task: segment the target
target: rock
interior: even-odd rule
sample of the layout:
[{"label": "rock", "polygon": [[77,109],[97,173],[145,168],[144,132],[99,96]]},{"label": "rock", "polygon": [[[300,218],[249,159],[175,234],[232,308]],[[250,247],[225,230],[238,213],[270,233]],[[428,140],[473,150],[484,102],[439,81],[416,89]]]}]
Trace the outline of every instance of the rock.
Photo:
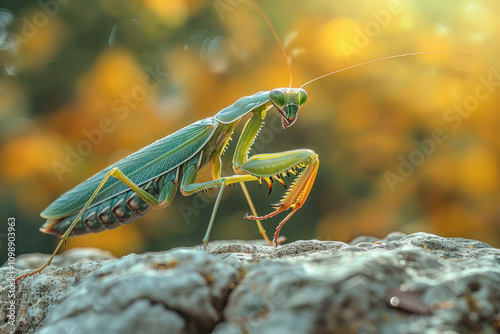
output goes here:
[{"label": "rock", "polygon": [[[56,255],[52,261],[52,265],[63,267],[79,262],[94,261],[101,261],[113,259],[117,259],[110,252],[94,248],[73,248],[61,254]],[[50,254],[33,253],[35,254],[24,254],[16,257],[15,267],[19,269],[35,269],[40,267],[45,264],[50,257]]]},{"label": "rock", "polygon": [[[0,324],[0,333],[33,333],[43,321],[49,311],[56,307],[64,294],[69,290],[80,284],[81,280],[87,277],[90,273],[108,263],[107,261],[95,262],[77,262],[86,261],[90,258],[102,258],[106,252],[100,250],[88,248],[89,249],[75,249],[56,256],[52,262],[56,264],[60,263],[69,264],[71,260],[76,263],[63,267],[52,265],[46,268],[41,274],[28,278],[18,286],[13,286],[13,280],[24,272],[20,270],[12,271],[5,267],[0,268],[0,302],[4,315],[3,320]],[[50,256],[43,254],[30,254],[21,256],[16,259],[16,265],[25,269],[30,268],[34,269],[44,264]],[[16,327],[10,326],[7,316],[11,300],[14,300],[16,313],[15,319]],[[16,289],[14,298],[10,298],[11,287]]]},{"label": "rock", "polygon": [[45,334],[61,332],[71,327],[70,333],[137,333],[147,329],[146,333],[202,333],[210,331],[221,319],[222,310],[230,291],[236,284],[238,271],[238,267],[229,261],[222,261],[199,250],[186,250],[178,249],[167,253],[157,254],[130,255],[97,270],[63,299],[58,307],[47,316],[47,325],[38,332]]},{"label": "rock", "polygon": [[[178,249],[162,252],[127,256],[117,260],[95,261],[76,263],[63,267],[51,266],[39,275],[26,278],[18,287],[15,326],[8,325],[6,316],[0,326],[0,333],[218,333],[500,333],[500,250],[475,240],[441,237],[424,233],[410,234],[392,233],[385,238],[360,237],[348,244],[332,241],[298,241],[275,248],[256,242],[237,242],[219,243],[208,252],[195,249]],[[2,310],[7,314],[9,281],[1,279]],[[0,277],[7,278],[7,268],[0,268]]]}]

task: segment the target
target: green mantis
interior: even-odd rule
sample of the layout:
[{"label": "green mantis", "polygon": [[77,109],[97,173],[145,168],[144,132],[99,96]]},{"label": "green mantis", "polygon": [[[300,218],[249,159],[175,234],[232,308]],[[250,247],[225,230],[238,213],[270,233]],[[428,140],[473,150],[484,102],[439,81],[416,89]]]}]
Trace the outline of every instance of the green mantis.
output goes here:
[{"label": "green mantis", "polygon": [[[297,119],[298,109],[307,101],[307,94],[303,88],[291,88],[291,71],[283,46],[274,28],[265,14],[252,0],[246,0],[247,4],[255,9],[264,19],[271,29],[279,44],[285,58],[290,76],[290,87],[261,92],[239,99],[233,104],[223,109],[214,116],[194,123],[149,145],[99,172],[58,198],[40,214],[48,221],[39,229],[45,233],[60,235],[61,239],[51,257],[41,268],[17,278],[16,282],[41,271],[50,264],[60,248],[69,236],[111,229],[130,222],[147,213],[151,208],[162,209],[170,205],[179,189],[182,195],[188,196],[200,191],[218,189],[218,193],[203,242],[206,247],[225,186],[240,183],[253,214],[245,218],[256,220],[260,233],[272,245],[260,221],[287,210],[291,211],[277,228],[273,243],[277,247],[279,231],[283,225],[305,202],[314,182],[319,164],[318,156],[311,150],[305,149],[268,154],[259,154],[249,157],[249,151],[263,124],[267,113],[273,106],[281,116],[283,129],[293,125]],[[244,182],[265,180],[271,191],[273,179],[283,184],[282,176],[294,174],[295,178],[279,203],[271,205],[276,211],[262,217],[258,217]],[[221,177],[221,157],[238,123],[247,115],[251,116],[240,135],[233,159],[234,176]],[[212,164],[212,182],[195,183],[199,170],[210,163]]]},{"label": "green mantis", "polygon": [[[302,87],[316,80],[335,73],[341,70],[319,76],[297,88],[288,87],[259,92],[253,95],[241,98],[212,117],[194,123],[142,149],[106,168],[61,196],[40,214],[48,220],[41,228],[42,232],[62,235],[59,244],[46,264],[33,272],[20,276],[17,280],[41,271],[51,263],[52,259],[69,236],[111,229],[130,222],[147,213],[151,208],[162,209],[171,204],[178,190],[186,197],[200,191],[219,190],[202,244],[207,245],[225,187],[238,182],[242,187],[253,214],[245,217],[255,220],[263,237],[268,240],[260,221],[274,216],[285,211],[291,210],[276,228],[273,243],[277,246],[280,229],[293,214],[304,205],[311,190],[319,167],[319,158],[313,150],[305,149],[249,156],[250,149],[262,126],[268,112],[277,112],[281,117],[283,129],[289,128],[297,121],[298,111],[307,100],[307,93]],[[295,178],[278,204],[271,204],[275,211],[258,217],[244,183],[251,181],[265,181],[271,188],[274,181],[282,183],[282,176],[291,175]],[[238,125],[245,117],[249,117],[240,135],[232,161],[234,176],[221,177],[221,156]],[[198,171],[210,163],[212,170],[212,181],[196,183]],[[433,52],[417,52],[382,58],[341,69],[347,69],[386,59]],[[274,29],[270,26],[284,54],[283,48]]]},{"label": "green mantis", "polygon": [[[318,156],[311,150],[305,149],[248,156],[251,146],[263,124],[266,114],[273,106],[281,116],[283,129],[293,125],[297,119],[297,111],[307,100],[305,89],[279,88],[271,91],[260,92],[240,99],[214,116],[194,123],[134,153],[103,170],[61,196],[40,214],[48,220],[41,228],[42,232],[62,235],[61,240],[53,255],[43,267],[32,273],[24,275],[18,279],[42,270],[49,264],[64,241],[71,235],[102,231],[128,223],[148,212],[151,208],[162,209],[171,204],[178,188],[185,197],[204,190],[219,189],[203,243],[207,244],[224,189],[228,185],[264,179],[272,187],[271,179],[282,182],[282,176],[293,173],[295,178],[280,202],[272,205],[275,211],[259,218],[256,214],[246,217],[255,220],[265,219],[287,210],[292,210],[279,225],[274,236],[274,243],[276,247],[279,231],[285,222],[304,204],[311,189],[319,166]],[[239,138],[233,158],[234,176],[221,177],[221,156],[236,126],[245,115],[251,115]],[[210,162],[212,163],[213,181],[195,184],[198,171]],[[259,229],[264,237],[265,232],[259,222]]]},{"label": "green mantis", "polygon": [[[271,177],[280,180],[282,174],[293,172],[299,167],[304,167],[303,171],[297,175],[297,184],[292,185],[281,203],[276,206],[280,212],[289,208],[294,208],[303,203],[312,184],[317,166],[317,156],[311,150],[301,150],[272,154],[264,154],[248,157],[249,150],[263,123],[267,111],[274,105],[281,115],[284,129],[293,124],[297,118],[297,110],[307,99],[306,92],[302,89],[281,88],[266,92],[262,92],[240,99],[214,116],[194,123],[148,146],[110,166],[64,194],[43,211],[41,215],[48,220],[40,229],[46,233],[51,233],[64,236],[65,232],[73,235],[100,231],[128,223],[146,213],[152,208],[163,209],[171,203],[178,189],[185,196],[201,191],[218,188],[219,192],[204,242],[208,242],[210,232],[224,187],[231,184],[262,179],[269,181]],[[235,176],[221,177],[221,156],[237,124],[247,114],[253,115],[247,122],[238,142],[233,160]],[[210,162],[212,163],[213,181],[202,183],[194,183],[199,170]],[[308,179],[305,183],[301,179]]]}]

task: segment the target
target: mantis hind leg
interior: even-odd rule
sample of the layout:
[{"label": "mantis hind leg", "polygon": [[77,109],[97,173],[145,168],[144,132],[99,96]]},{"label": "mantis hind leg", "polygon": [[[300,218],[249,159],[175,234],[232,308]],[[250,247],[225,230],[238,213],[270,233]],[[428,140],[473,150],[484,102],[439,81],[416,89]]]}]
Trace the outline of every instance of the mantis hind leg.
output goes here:
[{"label": "mantis hind leg", "polygon": [[124,183],[140,196],[147,204],[157,209],[162,209],[170,203],[175,193],[175,186],[169,183],[165,185],[160,194],[159,200],[138,186],[133,182],[117,168],[115,167],[108,172],[95,190],[80,211],[66,231],[61,237],[59,242],[55,250],[47,262],[41,267],[32,272],[19,276],[15,281],[16,284],[24,278],[40,272],[48,266],[49,266],[62,245],[64,244],[84,213],[107,181],[111,176],[116,178]]}]

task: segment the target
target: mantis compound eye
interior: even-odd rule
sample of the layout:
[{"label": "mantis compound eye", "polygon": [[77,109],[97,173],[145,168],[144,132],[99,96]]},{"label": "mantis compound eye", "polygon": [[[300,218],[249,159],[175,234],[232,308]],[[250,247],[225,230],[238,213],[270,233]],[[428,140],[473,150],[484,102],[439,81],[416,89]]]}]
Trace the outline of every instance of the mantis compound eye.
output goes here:
[{"label": "mantis compound eye", "polygon": [[270,99],[271,101],[276,107],[282,109],[285,104],[285,102],[287,98],[286,94],[280,89],[275,89],[270,92]]},{"label": "mantis compound eye", "polygon": [[302,106],[307,100],[307,94],[305,90],[301,88],[299,88],[297,92],[298,100],[299,107],[300,106]]}]

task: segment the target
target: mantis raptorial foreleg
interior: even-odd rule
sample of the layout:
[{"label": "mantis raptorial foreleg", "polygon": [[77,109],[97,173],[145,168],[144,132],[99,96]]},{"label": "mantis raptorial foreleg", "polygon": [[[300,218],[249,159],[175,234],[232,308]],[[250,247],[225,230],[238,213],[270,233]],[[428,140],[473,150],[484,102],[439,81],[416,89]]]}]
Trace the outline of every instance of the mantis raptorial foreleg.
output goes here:
[{"label": "mantis raptorial foreleg", "polygon": [[277,245],[277,240],[280,229],[283,225],[305,202],[311,189],[315,179],[319,165],[319,160],[317,155],[312,150],[304,149],[268,154],[260,154],[248,157],[251,146],[261,127],[267,110],[257,110],[252,118],[246,123],[237,145],[233,160],[233,168],[237,174],[248,174],[263,178],[267,181],[271,191],[272,185],[270,181],[274,178],[284,185],[281,176],[285,174],[293,173],[296,167],[304,168],[290,186],[280,203],[273,205],[276,211],[268,215],[258,217],[257,214],[246,218],[259,220],[269,218],[292,207],[292,212],[279,224],[274,237],[274,244]]}]

